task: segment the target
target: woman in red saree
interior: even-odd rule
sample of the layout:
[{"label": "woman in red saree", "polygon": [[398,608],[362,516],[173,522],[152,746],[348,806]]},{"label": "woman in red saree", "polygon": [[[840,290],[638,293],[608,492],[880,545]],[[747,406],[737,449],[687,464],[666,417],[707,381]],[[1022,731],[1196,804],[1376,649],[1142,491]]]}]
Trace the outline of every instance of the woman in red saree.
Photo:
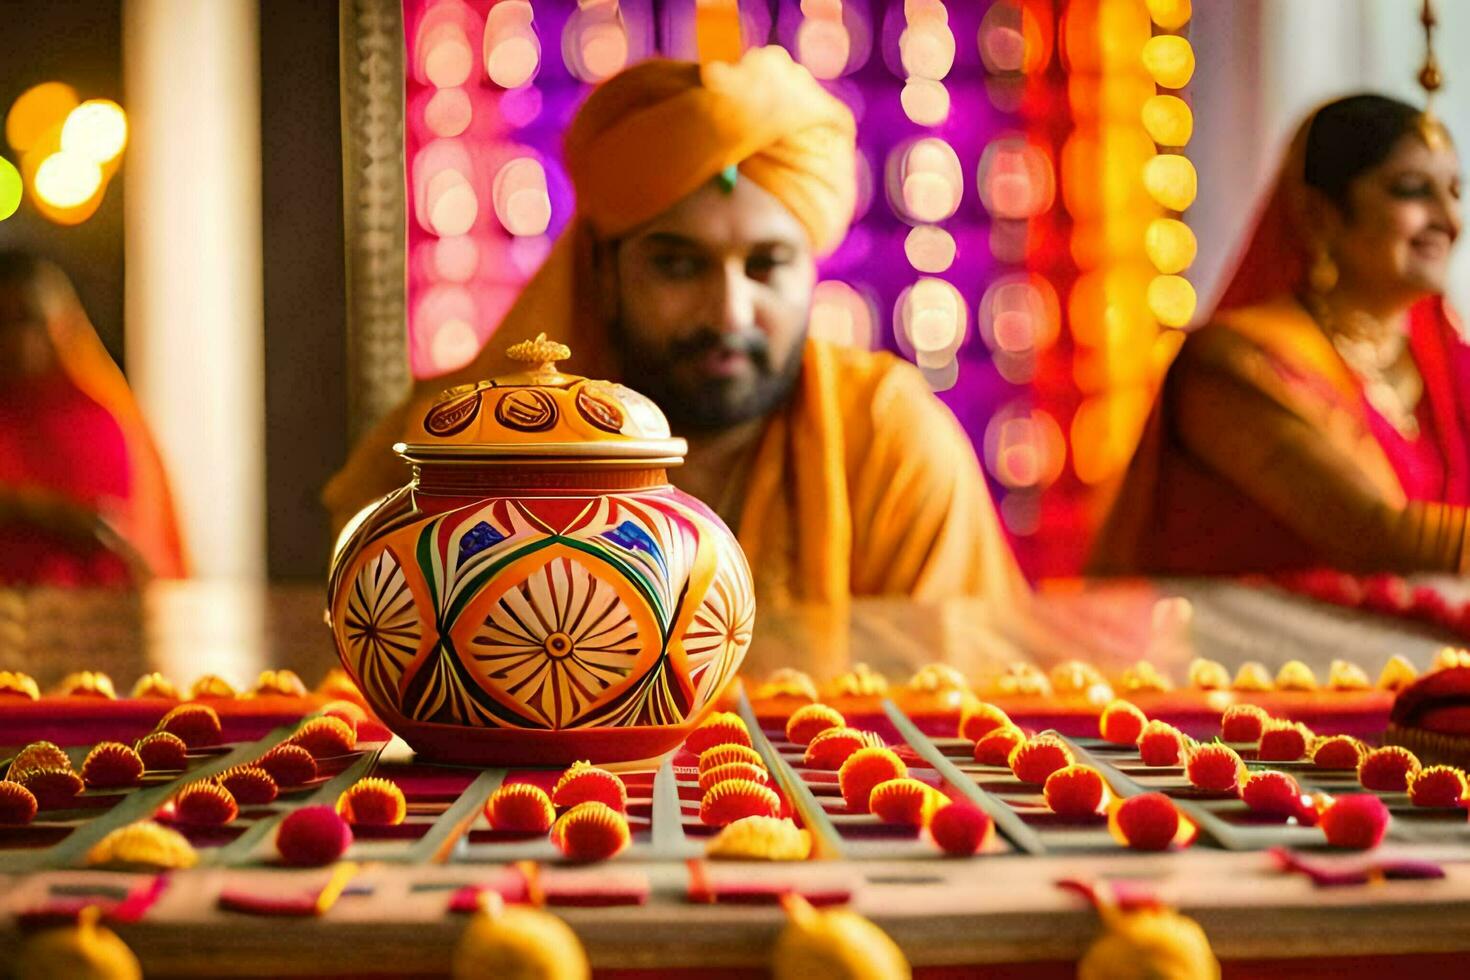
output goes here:
[{"label": "woman in red saree", "polygon": [[1380,95],[1359,95],[1328,103],[1304,122],[1234,274],[1206,326],[1190,334],[1170,368],[1144,435],[1093,552],[1092,571],[1101,574],[1232,574],[1330,566],[1352,571],[1470,571],[1470,350],[1444,297],[1451,248],[1461,229],[1459,159],[1441,124],[1417,108]]},{"label": "woman in red saree", "polygon": [[164,469],[139,409],[121,373],[98,338],[63,271],[20,251],[0,251],[0,584],[120,584],[143,575],[181,577],[187,569]]}]

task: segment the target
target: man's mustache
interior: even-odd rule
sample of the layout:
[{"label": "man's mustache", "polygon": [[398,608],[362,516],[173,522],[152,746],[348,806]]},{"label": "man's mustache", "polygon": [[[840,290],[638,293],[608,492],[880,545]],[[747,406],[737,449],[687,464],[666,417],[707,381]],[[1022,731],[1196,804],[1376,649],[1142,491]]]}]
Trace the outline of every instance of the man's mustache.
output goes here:
[{"label": "man's mustache", "polygon": [[755,366],[763,370],[770,366],[770,344],[765,334],[758,330],[749,330],[737,332],[726,332],[706,328],[671,342],[668,348],[669,360],[678,361],[694,358],[714,352],[747,355]]}]

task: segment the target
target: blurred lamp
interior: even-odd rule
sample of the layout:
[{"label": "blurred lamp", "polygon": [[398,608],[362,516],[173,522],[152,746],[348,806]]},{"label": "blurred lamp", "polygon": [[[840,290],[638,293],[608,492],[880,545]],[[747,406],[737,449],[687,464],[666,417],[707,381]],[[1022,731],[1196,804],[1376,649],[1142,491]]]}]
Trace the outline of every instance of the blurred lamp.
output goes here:
[{"label": "blurred lamp", "polygon": [[1143,65],[1159,86],[1169,89],[1181,89],[1187,85],[1195,69],[1195,60],[1192,48],[1185,38],[1175,35],[1157,35],[1149,39],[1142,48]]},{"label": "blurred lamp", "polygon": [[1143,169],[1144,186],[1151,197],[1163,207],[1178,212],[1186,210],[1194,201],[1197,193],[1197,173],[1189,158],[1176,154],[1159,154],[1148,160]]},{"label": "blurred lamp", "polygon": [[1175,328],[1187,326],[1193,317],[1197,302],[1195,290],[1188,280],[1176,275],[1161,275],[1154,278],[1148,286],[1147,297],[1150,310],[1158,321],[1165,326]]},{"label": "blurred lamp", "polygon": [[47,156],[38,166],[34,180],[35,192],[40,199],[53,207],[62,209],[78,207],[93,197],[102,184],[102,171],[97,163],[80,154],[64,150]]},{"label": "blurred lamp", "polygon": [[75,154],[99,164],[107,163],[121,154],[127,143],[128,126],[125,114],[118,104],[110,100],[98,99],[84,102],[68,114],[61,130],[60,143],[62,151]]},{"label": "blurred lamp", "polygon": [[14,214],[18,208],[23,194],[23,182],[20,174],[16,167],[4,158],[0,156],[0,222]]}]

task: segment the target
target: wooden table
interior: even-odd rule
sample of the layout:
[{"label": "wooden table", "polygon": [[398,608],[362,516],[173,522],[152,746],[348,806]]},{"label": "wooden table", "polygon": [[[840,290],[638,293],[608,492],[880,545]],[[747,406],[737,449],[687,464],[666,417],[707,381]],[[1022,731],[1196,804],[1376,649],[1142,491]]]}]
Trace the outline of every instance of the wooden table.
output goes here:
[{"label": "wooden table", "polygon": [[[854,905],[897,939],[915,966],[973,976],[977,967],[1007,964],[1010,976],[1064,977],[1097,933],[1097,919],[1079,899],[1055,886],[1064,877],[1140,880],[1200,922],[1231,975],[1332,976],[1351,966],[1364,976],[1449,969],[1470,946],[1470,826],[1442,834],[1436,843],[1393,842],[1378,853],[1443,861],[1445,879],[1326,890],[1277,871],[1265,853],[1198,846],[1179,854],[1147,855],[1111,850],[1034,855],[1011,853],[956,862],[909,849],[902,860],[866,859],[778,866],[722,865],[719,874],[756,880],[776,875],[842,881],[853,889]],[[1252,659],[1274,668],[1290,659],[1304,660],[1322,674],[1332,658],[1353,659],[1373,674],[1391,653],[1403,654],[1422,669],[1448,637],[1428,629],[1318,605],[1277,592],[1221,583],[1134,584],[1090,589],[1060,589],[1041,594],[1032,609],[998,612],[964,602],[927,607],[883,600],[858,603],[844,643],[811,643],[812,619],[798,609],[763,618],[755,674],[778,663],[832,670],[846,654],[899,679],[920,664],[942,659],[979,678],[1021,658],[1045,667],[1066,659],[1087,659],[1111,674],[1145,652],[1179,682],[1190,656],[1207,656],[1233,667]],[[498,866],[463,850],[447,864],[368,863],[357,882],[371,894],[349,895],[322,919],[278,920],[222,912],[214,903],[222,883],[255,880],[283,890],[310,889],[324,872],[206,867],[177,876],[145,921],[118,930],[143,960],[148,976],[429,975],[443,974],[464,919],[444,911],[452,889],[496,875]],[[262,591],[178,586],[149,596],[143,662],[182,679],[210,670],[244,685],[265,665],[292,667],[312,682],[333,663],[317,588],[280,587]],[[633,853],[606,867],[648,881],[644,906],[557,909],[575,928],[599,971],[727,969],[737,975],[762,969],[782,918],[775,908],[698,905],[685,900],[688,870],[668,854]],[[98,872],[44,870],[0,878],[0,962],[10,957],[18,938],[7,915],[38,903],[56,883],[137,881],[137,877]],[[1154,602],[1163,595],[1186,595],[1194,605],[1194,627],[1189,634],[1159,638],[1149,626]],[[80,659],[52,666],[51,674],[87,665]]]}]

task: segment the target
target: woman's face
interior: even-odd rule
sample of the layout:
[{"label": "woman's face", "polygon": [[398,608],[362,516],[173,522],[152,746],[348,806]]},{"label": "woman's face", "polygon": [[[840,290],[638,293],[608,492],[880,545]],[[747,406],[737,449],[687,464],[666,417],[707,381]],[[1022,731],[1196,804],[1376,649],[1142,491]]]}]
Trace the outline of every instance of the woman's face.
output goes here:
[{"label": "woman's face", "polygon": [[1340,269],[1340,281],[1359,291],[1395,301],[1411,301],[1446,290],[1451,249],[1462,227],[1460,161],[1454,148],[1446,142],[1434,150],[1415,133],[1401,138],[1384,162],[1359,176],[1349,185],[1347,208],[1331,252]]}]

